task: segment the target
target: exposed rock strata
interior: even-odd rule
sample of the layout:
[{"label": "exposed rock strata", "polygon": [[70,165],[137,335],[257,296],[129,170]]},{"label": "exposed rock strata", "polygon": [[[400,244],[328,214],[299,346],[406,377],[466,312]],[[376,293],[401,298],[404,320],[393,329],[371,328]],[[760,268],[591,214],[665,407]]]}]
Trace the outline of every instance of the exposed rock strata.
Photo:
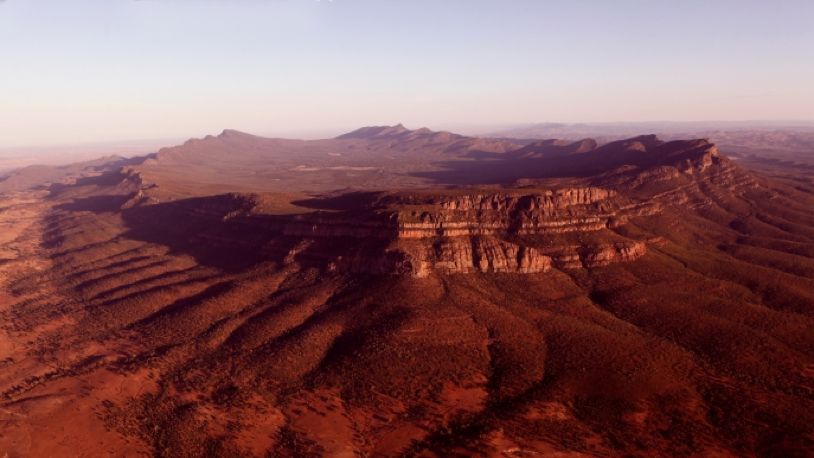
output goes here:
[{"label": "exposed rock strata", "polygon": [[600,267],[619,262],[627,262],[635,260],[639,258],[645,254],[647,250],[644,242],[626,242],[582,248],[580,256],[583,265],[588,268]]},{"label": "exposed rock strata", "polygon": [[173,202],[151,207],[171,211],[174,215],[155,213],[152,220],[187,222],[196,231],[188,240],[210,246],[230,246],[250,252],[259,239],[265,238],[267,248],[258,251],[283,263],[305,262],[331,270],[360,273],[426,276],[433,272],[445,274],[468,273],[517,273],[526,274],[546,272],[553,266],[560,268],[593,268],[636,259],[645,252],[644,244],[607,243],[602,240],[621,238],[613,230],[627,223],[630,218],[659,211],[659,205],[633,202],[610,190],[592,187],[553,190],[438,194],[407,193],[387,194],[344,211],[322,211],[297,215],[266,215],[261,212],[262,198],[256,195],[230,194],[197,200]]},{"label": "exposed rock strata", "polygon": [[616,192],[600,188],[588,187],[541,191],[531,193],[509,192],[460,194],[451,195],[401,194],[386,195],[373,203],[368,211],[344,214],[324,213],[301,215],[282,223],[281,232],[287,236],[310,238],[363,239],[388,241],[389,245],[382,254],[356,253],[340,257],[331,263],[331,269],[382,274],[407,274],[423,278],[433,271],[446,274],[482,272],[511,273],[534,273],[545,272],[555,265],[561,268],[594,268],[637,259],[646,252],[645,244],[637,242],[570,246],[547,248],[545,253],[523,241],[523,237],[575,236],[616,228],[625,224],[631,216],[651,214],[659,210],[660,206],[631,202],[620,198]]},{"label": "exposed rock strata", "polygon": [[544,253],[552,258],[553,265],[561,269],[575,269],[604,267],[615,263],[635,261],[647,253],[647,244],[642,241],[627,241],[622,242],[582,245],[563,246],[545,250]]},{"label": "exposed rock strata", "polygon": [[480,238],[453,237],[443,239],[435,244],[413,241],[406,243],[396,243],[381,256],[361,255],[345,257],[341,256],[330,264],[330,269],[360,273],[391,274],[401,274],[424,278],[434,271],[445,274],[466,273],[538,273],[548,271],[552,266],[552,259],[532,247],[519,245],[493,238]]},{"label": "exposed rock strata", "polygon": [[439,237],[527,235],[548,235],[575,232],[594,232],[622,224],[631,216],[640,216],[657,212],[658,206],[630,202],[619,197],[614,191],[597,188],[567,188],[558,190],[527,193],[464,194],[452,196],[428,196],[411,194],[386,196],[364,215],[323,213],[300,215],[285,223],[282,232],[287,235],[310,237],[347,237],[393,239],[419,239]]}]

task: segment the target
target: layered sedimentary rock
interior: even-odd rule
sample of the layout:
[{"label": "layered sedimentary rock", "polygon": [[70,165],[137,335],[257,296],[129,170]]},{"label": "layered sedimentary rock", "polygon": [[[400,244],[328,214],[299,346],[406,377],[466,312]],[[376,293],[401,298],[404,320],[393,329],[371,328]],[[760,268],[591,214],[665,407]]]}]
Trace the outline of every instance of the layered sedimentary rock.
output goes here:
[{"label": "layered sedimentary rock", "polygon": [[642,241],[623,241],[625,242],[604,243],[581,245],[558,246],[544,251],[545,254],[551,257],[554,266],[561,269],[576,269],[604,267],[614,263],[635,261],[647,253],[647,243]]},{"label": "layered sedimentary rock", "polygon": [[552,266],[552,258],[541,253],[537,249],[489,237],[451,237],[442,239],[433,244],[413,240],[405,242],[397,241],[381,254],[360,254],[337,257],[330,265],[331,270],[361,273],[410,275],[417,277],[426,277],[433,271],[445,274],[466,273],[521,273],[525,274],[547,272]]},{"label": "layered sedimentary rock", "polygon": [[405,248],[410,257],[417,258],[420,268],[413,273],[419,276],[425,275],[431,270],[436,270],[443,273],[469,273],[473,272],[520,273],[533,273],[544,272],[550,269],[552,264],[551,258],[542,254],[535,248],[528,246],[523,246],[489,237],[468,238],[464,237],[449,237],[441,240],[434,245],[419,243],[413,243],[413,249]]},{"label": "layered sedimentary rock", "polygon": [[595,231],[607,227],[609,220],[622,209],[622,202],[613,199],[616,195],[613,191],[597,188],[568,188],[528,193],[467,194],[446,196],[417,196],[413,195],[397,196],[403,209],[399,212],[399,238],[422,238],[436,236],[490,235],[510,233],[519,234],[550,234],[577,231]]},{"label": "layered sedimentary rock", "polygon": [[384,195],[366,205],[367,209],[344,213],[320,213],[303,215],[281,222],[280,231],[287,236],[321,239],[362,239],[388,241],[387,247],[378,252],[356,251],[331,261],[331,269],[382,274],[407,274],[423,278],[434,271],[445,274],[483,272],[508,273],[544,273],[553,266],[561,268],[593,268],[636,259],[646,252],[645,243],[621,242],[612,244],[536,246],[545,245],[547,237],[572,237],[604,231],[624,225],[630,217],[658,212],[658,206],[630,202],[611,190],[594,187],[585,187],[527,192],[461,193],[449,194],[405,193]]},{"label": "layered sedimentary rock", "polygon": [[658,206],[631,202],[617,195],[614,191],[592,187],[528,192],[512,192],[460,194],[452,195],[399,194],[387,195],[373,203],[366,211],[340,214],[324,213],[300,215],[286,222],[281,230],[287,235],[318,237],[370,237],[388,239],[418,239],[438,237],[475,236],[539,235],[597,231],[623,223],[630,216],[656,213]]},{"label": "layered sedimentary rock", "polygon": [[[230,194],[203,199],[172,202],[133,209],[132,214],[151,214],[152,221],[184,221],[195,233],[191,242],[214,247],[227,245],[288,263],[301,262],[334,271],[361,273],[407,275],[423,277],[435,272],[442,274],[471,273],[541,273],[553,268],[591,268],[635,259],[645,252],[644,244],[608,243],[601,240],[621,238],[613,231],[634,216],[653,213],[659,207],[630,201],[610,190],[586,187],[545,190],[456,193],[397,193],[381,195],[371,200],[356,203],[341,211],[320,211],[296,215],[270,215],[262,213],[263,199],[256,195]],[[258,249],[259,239],[266,248]]]},{"label": "layered sedimentary rock", "polygon": [[590,268],[606,266],[616,262],[626,262],[636,260],[645,254],[647,250],[644,242],[619,242],[621,243],[607,244],[582,248],[580,253],[583,266]]}]

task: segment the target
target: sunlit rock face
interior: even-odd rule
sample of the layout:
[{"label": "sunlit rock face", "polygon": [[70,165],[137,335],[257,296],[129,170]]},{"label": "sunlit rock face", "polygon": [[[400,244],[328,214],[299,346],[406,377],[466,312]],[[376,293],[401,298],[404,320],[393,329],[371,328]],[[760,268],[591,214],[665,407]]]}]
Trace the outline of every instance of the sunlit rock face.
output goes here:
[{"label": "sunlit rock face", "polygon": [[363,209],[352,214],[328,213],[301,215],[282,223],[280,230],[285,236],[309,239],[336,239],[338,243],[351,247],[367,240],[377,240],[382,248],[375,252],[352,249],[329,263],[332,270],[425,277],[434,272],[445,274],[488,273],[513,273],[526,274],[546,272],[554,266],[565,268],[593,268],[637,259],[646,252],[645,243],[634,241],[581,244],[578,239],[622,226],[634,215],[653,214],[659,206],[642,206],[621,197],[615,191],[596,187],[547,190],[482,193],[430,194],[401,193],[382,196]]}]

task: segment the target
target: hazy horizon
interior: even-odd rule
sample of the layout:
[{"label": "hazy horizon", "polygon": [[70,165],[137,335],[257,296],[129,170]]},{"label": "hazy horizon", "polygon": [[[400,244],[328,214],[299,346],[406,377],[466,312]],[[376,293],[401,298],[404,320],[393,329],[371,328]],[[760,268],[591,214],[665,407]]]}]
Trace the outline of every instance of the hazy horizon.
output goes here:
[{"label": "hazy horizon", "polygon": [[810,2],[704,1],[674,3],[638,0],[617,2],[453,1],[376,2],[371,0],[293,0],[265,1],[119,0],[103,1],[7,0],[0,3],[0,39],[15,45],[0,49],[4,70],[0,75],[1,148],[195,136],[229,127],[259,133],[320,131],[337,132],[354,126],[399,123],[444,128],[456,125],[518,125],[552,120],[562,122],[638,122],[654,120],[692,121],[710,119],[814,120],[814,61],[805,58],[814,39],[814,7]]},{"label": "hazy horizon", "polygon": [[191,139],[220,134],[223,130],[234,130],[261,137],[309,140],[332,138],[363,127],[393,125],[400,124],[411,130],[426,128],[436,131],[447,131],[459,134],[475,136],[493,136],[504,131],[540,126],[550,126],[629,129],[638,126],[654,128],[656,133],[686,131],[756,129],[754,130],[777,130],[814,129],[814,120],[700,120],[684,121],[657,120],[653,121],[620,121],[574,122],[542,121],[499,124],[475,124],[447,123],[439,125],[421,124],[409,124],[397,121],[392,123],[375,123],[326,129],[300,130],[244,129],[239,126],[228,126],[214,130],[200,132],[189,135],[178,135],[167,137],[122,138],[105,140],[73,142],[69,141],[41,144],[29,144],[9,147],[0,145],[0,158],[10,156],[31,154],[44,156],[72,151],[83,152],[89,157],[97,157],[101,154],[123,154],[129,152],[138,152],[143,153],[153,149],[172,146]]}]

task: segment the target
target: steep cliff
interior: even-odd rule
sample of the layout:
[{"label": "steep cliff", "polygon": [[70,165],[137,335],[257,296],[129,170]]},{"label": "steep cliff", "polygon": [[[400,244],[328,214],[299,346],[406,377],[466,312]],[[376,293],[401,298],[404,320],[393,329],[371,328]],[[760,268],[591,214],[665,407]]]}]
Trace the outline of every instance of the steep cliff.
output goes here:
[{"label": "steep cliff", "polygon": [[[382,194],[354,210],[342,212],[318,212],[276,219],[277,229],[286,237],[329,240],[348,248],[329,263],[332,270],[384,274],[403,274],[424,277],[435,271],[443,274],[466,273],[538,273],[548,271],[552,266],[569,269],[592,268],[638,259],[647,251],[644,242],[622,240],[613,230],[625,224],[631,217],[657,213],[659,206],[631,201],[610,190],[592,187],[546,190],[502,190],[498,192],[443,191]],[[304,251],[299,244],[286,255],[290,260]],[[358,247],[371,244],[374,240],[383,248],[373,250]],[[598,242],[584,243],[593,236]]]},{"label": "steep cliff", "polygon": [[363,273],[409,275],[421,278],[436,272],[444,274],[469,273],[521,273],[525,274],[547,272],[552,266],[552,258],[542,254],[533,247],[520,245],[490,237],[450,237],[433,241],[397,240],[380,253],[370,253],[336,257],[329,265],[329,270]]}]

